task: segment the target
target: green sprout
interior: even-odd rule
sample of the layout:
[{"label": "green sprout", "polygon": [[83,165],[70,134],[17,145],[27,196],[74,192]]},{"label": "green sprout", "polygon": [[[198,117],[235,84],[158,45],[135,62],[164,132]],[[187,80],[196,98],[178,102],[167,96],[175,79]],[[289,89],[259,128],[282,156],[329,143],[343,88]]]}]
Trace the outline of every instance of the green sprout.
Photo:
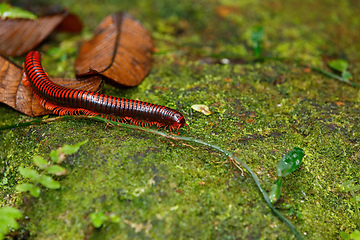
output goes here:
[{"label": "green sprout", "polygon": [[341,59],[336,59],[338,60],[333,60],[328,62],[329,67],[341,73],[341,77],[347,80],[353,79],[352,78],[352,74],[347,70],[349,65],[345,60]]},{"label": "green sprout", "polygon": [[5,19],[9,18],[10,19],[19,18],[26,19],[30,19],[34,20],[37,19],[37,16],[30,12],[17,7],[14,7],[6,3],[0,3],[0,17],[1,19]]},{"label": "green sprout", "polygon": [[60,176],[66,174],[66,169],[58,165],[64,160],[66,156],[74,153],[78,151],[81,145],[85,144],[88,140],[81,142],[74,145],[66,145],[50,152],[50,161],[45,160],[42,156],[33,156],[33,163],[41,170],[39,171],[34,169],[19,167],[19,171],[22,176],[30,180],[30,183],[26,183],[15,186],[19,192],[29,192],[32,197],[38,198],[41,192],[39,185],[43,186],[50,189],[60,189],[60,183],[52,178],[50,175]]},{"label": "green sprout", "polygon": [[295,171],[299,166],[304,156],[304,150],[298,147],[296,147],[290,151],[282,157],[277,166],[277,172],[278,178],[272,188],[269,194],[269,197],[272,204],[276,203],[280,197],[281,193],[281,186],[283,181],[283,177],[284,177]]},{"label": "green sprout", "polygon": [[21,212],[17,209],[12,207],[3,207],[1,208],[0,209],[0,240],[4,239],[5,235],[6,235],[9,233],[11,229],[14,229],[15,230],[19,228],[19,225],[17,221],[16,220],[22,217],[22,216]]},{"label": "green sprout", "polygon": [[[355,191],[356,193],[359,189],[360,191],[360,185],[354,185],[353,181],[350,181],[343,183],[344,191],[349,192],[350,192],[352,197],[350,200],[350,202],[354,203],[355,212],[358,228],[360,228],[360,215],[359,211],[360,203],[360,194],[356,195]],[[359,231],[355,229],[352,233],[340,232],[340,237],[345,240],[360,240],[360,231]]]},{"label": "green sprout", "polygon": [[116,215],[114,213],[106,214],[100,211],[98,212],[94,212],[89,215],[92,223],[95,228],[100,228],[105,222],[109,222],[118,223],[120,222],[120,218]]},{"label": "green sprout", "polygon": [[262,50],[261,45],[262,39],[263,41],[264,33],[263,28],[260,26],[256,26],[251,29],[250,37],[252,44],[252,46],[254,53],[255,58],[259,58],[261,55]]}]

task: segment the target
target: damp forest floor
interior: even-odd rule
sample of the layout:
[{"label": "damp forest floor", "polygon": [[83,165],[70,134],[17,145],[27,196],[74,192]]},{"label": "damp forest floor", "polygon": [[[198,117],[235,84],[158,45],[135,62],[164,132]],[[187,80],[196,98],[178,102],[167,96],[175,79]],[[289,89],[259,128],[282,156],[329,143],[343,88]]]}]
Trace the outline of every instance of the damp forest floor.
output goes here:
[{"label": "damp forest floor", "polygon": [[[157,48],[151,73],[138,87],[121,89],[106,84],[101,92],[114,96],[142,100],[176,109],[184,115],[189,126],[189,132],[182,128],[179,135],[202,140],[228,150],[250,166],[258,176],[264,189],[269,192],[277,177],[276,166],[281,157],[294,147],[301,147],[306,153],[298,170],[284,178],[281,198],[274,206],[296,226],[304,239],[338,239],[341,231],[350,233],[359,227],[350,193],[343,190],[345,182],[359,183],[360,145],[360,89],[338,81],[311,69],[310,65],[332,72],[325,63],[329,60],[342,58],[347,61],[354,81],[360,83],[360,30],[359,1],[297,1],[293,0],[245,1],[218,0],[212,1],[139,0],[127,1],[65,1],[47,1],[50,6],[67,7],[84,21],[85,29],[81,35],[53,34],[38,49],[43,53],[42,62],[50,76],[73,77],[73,66],[80,41],[91,38],[93,29],[106,16],[117,11],[127,11],[151,32]],[[131,129],[110,126],[90,119],[72,119],[0,131],[0,206],[13,206],[21,210],[24,217],[19,220],[20,228],[13,236],[34,239],[296,239],[291,230],[270,211],[250,175],[232,167],[227,158],[214,150],[192,143],[183,144],[148,133]],[[62,164],[67,170],[67,175],[55,178],[62,184],[59,190],[44,189],[38,199],[16,191],[15,185],[26,182],[18,171],[19,166],[33,168],[32,157],[37,154],[47,158],[50,152],[65,144],[74,144],[88,139],[76,154],[68,156]],[[0,127],[34,119],[0,104]],[[89,214],[96,212],[116,215],[121,221],[105,222],[101,228],[93,228]],[[39,11],[47,8],[43,2],[10,1],[15,5]],[[264,36],[260,42],[260,57],[254,56],[252,33],[261,28]],[[194,104],[206,104],[212,113],[208,116],[191,109]]]}]

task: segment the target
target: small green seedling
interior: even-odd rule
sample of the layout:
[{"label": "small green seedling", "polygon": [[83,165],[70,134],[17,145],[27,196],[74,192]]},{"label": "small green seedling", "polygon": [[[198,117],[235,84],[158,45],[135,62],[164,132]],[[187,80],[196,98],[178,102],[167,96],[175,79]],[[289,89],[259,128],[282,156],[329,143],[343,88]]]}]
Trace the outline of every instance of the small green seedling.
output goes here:
[{"label": "small green seedling", "polygon": [[360,240],[360,231],[357,230],[353,230],[355,231],[350,234],[345,232],[340,232],[340,237],[344,240]]},{"label": "small green seedling", "polygon": [[92,223],[95,228],[100,228],[105,222],[109,222],[118,223],[120,222],[120,218],[113,213],[111,213],[107,215],[104,213],[100,211],[101,212],[96,212],[92,213],[89,215]]},{"label": "small green seedling", "polygon": [[283,181],[283,177],[284,177],[295,171],[299,166],[304,156],[304,150],[298,147],[295,147],[295,148],[288,152],[279,162],[277,166],[277,172],[278,178],[272,188],[269,194],[269,197],[272,204],[276,203],[280,197],[281,193],[281,186]]},{"label": "small green seedling", "polygon": [[12,19],[17,18],[30,19],[34,20],[37,19],[37,16],[30,12],[17,7],[12,6],[6,3],[0,3],[0,18],[3,19],[8,19],[6,18]]},{"label": "small green seedling", "polygon": [[334,70],[339,71],[341,73],[341,77],[347,80],[353,79],[352,78],[352,74],[347,70],[349,65],[348,62],[342,59],[336,59],[338,60],[333,60],[328,62],[329,67],[333,69]]},{"label": "small green seedling", "polygon": [[41,156],[33,156],[33,163],[41,170],[39,171],[28,168],[19,167],[19,171],[22,176],[29,179],[31,183],[26,183],[15,186],[19,192],[28,192],[34,197],[38,198],[40,194],[41,190],[39,186],[40,185],[50,189],[60,189],[60,183],[52,178],[50,175],[60,176],[66,174],[66,169],[58,165],[64,160],[66,156],[74,153],[78,151],[81,145],[85,144],[88,140],[81,142],[74,145],[65,145],[62,147],[51,151],[50,156],[51,160],[47,161]]},{"label": "small green seedling", "polygon": [[253,27],[250,34],[250,38],[252,43],[252,46],[254,53],[255,58],[259,58],[260,57],[262,52],[261,45],[263,39],[264,33],[263,28],[260,26],[257,26]]},{"label": "small green seedling", "polygon": [[9,233],[11,229],[14,229],[15,230],[19,228],[19,225],[16,220],[22,217],[22,216],[21,212],[17,209],[12,207],[3,207],[1,208],[0,209],[0,240],[4,239],[5,235]]},{"label": "small green seedling", "polygon": [[[350,202],[354,203],[355,213],[356,213],[356,217],[358,228],[360,228],[360,215],[359,211],[360,203],[360,194],[356,195],[356,192],[360,190],[360,185],[354,185],[353,181],[349,181],[342,184],[344,188],[344,191],[349,192],[351,193],[352,197],[350,200]],[[345,240],[360,240],[360,232],[357,230],[356,230],[350,234],[345,232],[340,232],[340,237]]]}]

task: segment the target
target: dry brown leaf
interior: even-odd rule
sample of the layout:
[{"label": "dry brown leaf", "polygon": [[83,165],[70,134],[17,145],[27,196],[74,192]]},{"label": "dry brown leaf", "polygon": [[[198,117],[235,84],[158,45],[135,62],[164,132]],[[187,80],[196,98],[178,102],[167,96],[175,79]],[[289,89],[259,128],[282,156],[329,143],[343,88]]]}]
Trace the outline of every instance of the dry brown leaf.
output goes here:
[{"label": "dry brown leaf", "polygon": [[152,66],[152,53],[154,50],[154,45],[149,33],[140,23],[133,19],[128,14],[122,13],[118,13],[107,17],[100,23],[94,33],[94,38],[84,43],[81,48],[75,64],[75,68],[77,76],[86,75],[90,69],[94,70],[120,84],[128,86],[137,86],[149,72]]},{"label": "dry brown leaf", "polygon": [[[65,12],[53,15],[41,17],[35,20],[27,19],[0,19],[0,54],[4,56],[18,56],[23,55],[29,51],[33,49],[41,42],[61,23],[65,21],[60,27],[62,31],[63,30],[75,32],[81,30],[82,26],[80,20],[75,16],[66,11]],[[69,25],[68,21],[74,21]]]}]

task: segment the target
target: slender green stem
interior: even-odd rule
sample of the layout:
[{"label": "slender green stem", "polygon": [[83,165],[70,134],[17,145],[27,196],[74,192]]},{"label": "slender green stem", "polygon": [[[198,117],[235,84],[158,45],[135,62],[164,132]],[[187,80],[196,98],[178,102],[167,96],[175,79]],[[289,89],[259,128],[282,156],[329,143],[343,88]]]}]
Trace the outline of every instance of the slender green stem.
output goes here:
[{"label": "slender green stem", "polygon": [[31,122],[27,122],[21,123],[15,125],[0,127],[0,130],[10,129],[15,127],[28,126],[34,124],[45,123],[56,120],[61,119],[86,118],[93,119],[102,122],[106,123],[110,123],[114,125],[119,125],[126,128],[135,129],[147,132],[161,136],[170,139],[174,140],[191,142],[203,145],[210,148],[214,149],[224,154],[229,158],[231,158],[236,161],[249,172],[268,206],[275,215],[288,226],[298,239],[302,239],[300,234],[292,223],[284,216],[277,210],[272,205],[267,193],[261,186],[260,181],[255,173],[251,169],[247,164],[238,158],[232,153],[216,145],[205,142],[204,141],[188,137],[184,137],[175,135],[171,135],[165,132],[162,132],[147,128],[122,123],[113,121],[97,116],[91,116],[93,117],[85,116],[66,116],[62,117],[51,118],[42,120],[36,120]]},{"label": "slender green stem", "polygon": [[314,66],[309,66],[310,68],[323,74],[326,76],[336,79],[340,81],[348,84],[354,87],[360,87],[360,84],[358,84],[354,82],[352,82],[347,79],[346,79],[334,74],[322,69],[318,68]]},{"label": "slender green stem", "polygon": [[356,195],[354,191],[351,191],[351,194],[354,200],[355,208],[356,215],[358,227],[359,230],[360,228],[360,219],[358,206],[357,201]]},{"label": "slender green stem", "polygon": [[166,133],[146,128],[121,123],[112,121],[96,116],[91,118],[93,118],[99,121],[105,122],[109,122],[115,125],[120,125],[128,128],[137,129],[155,134],[169,139],[176,140],[180,140],[184,141],[197,143],[211,148],[216,150],[224,154],[230,158],[234,159],[249,172],[253,179],[256,185],[263,196],[264,200],[275,215],[288,226],[298,239],[302,239],[300,234],[292,223],[277,210],[272,205],[267,193],[261,186],[260,181],[257,176],[246,163],[242,161],[230,152],[219,147],[219,146],[205,142],[204,141],[188,137],[183,137],[174,135],[170,135]]}]

